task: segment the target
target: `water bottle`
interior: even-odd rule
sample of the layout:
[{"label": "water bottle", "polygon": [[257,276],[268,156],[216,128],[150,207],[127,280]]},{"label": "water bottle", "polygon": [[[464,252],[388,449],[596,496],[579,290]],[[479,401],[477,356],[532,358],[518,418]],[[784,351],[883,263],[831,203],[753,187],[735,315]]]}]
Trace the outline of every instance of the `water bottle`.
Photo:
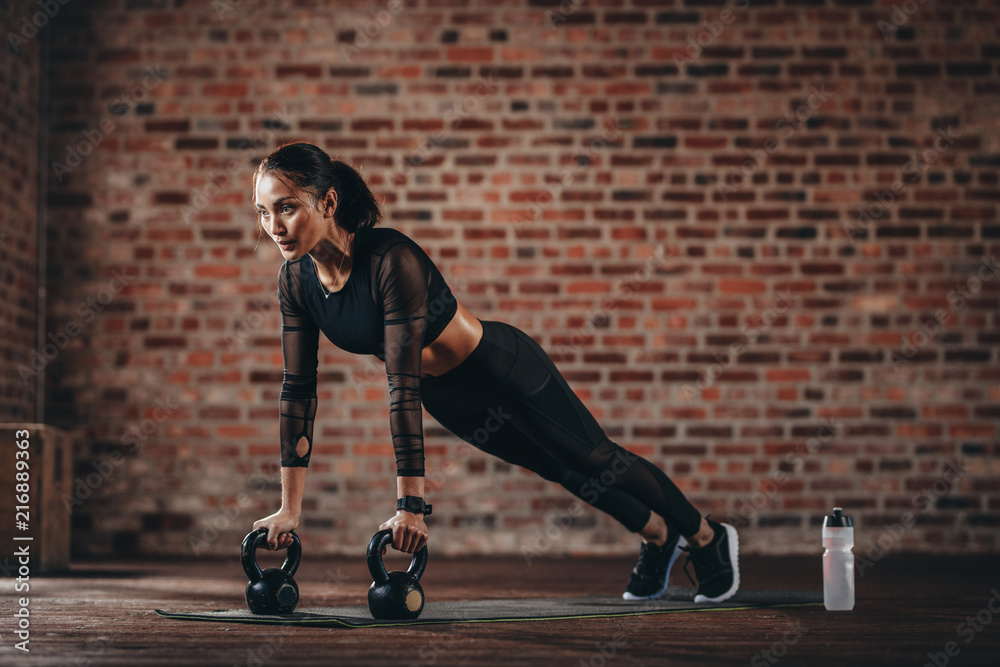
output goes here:
[{"label": "water bottle", "polygon": [[842,508],[836,507],[831,515],[825,517],[822,532],[823,545],[825,550],[823,558],[824,588],[824,602],[826,610],[852,610],[854,605],[854,556],[852,552],[853,542],[853,526],[850,518],[842,513]]}]

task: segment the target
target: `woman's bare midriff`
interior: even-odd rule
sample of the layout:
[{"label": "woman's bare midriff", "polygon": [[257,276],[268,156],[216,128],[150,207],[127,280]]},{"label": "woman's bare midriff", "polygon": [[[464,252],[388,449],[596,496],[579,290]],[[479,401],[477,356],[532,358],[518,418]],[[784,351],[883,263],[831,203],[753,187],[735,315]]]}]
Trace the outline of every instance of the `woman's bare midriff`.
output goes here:
[{"label": "woman's bare midriff", "polygon": [[483,335],[482,323],[459,303],[455,314],[446,327],[432,343],[422,350],[421,359],[421,377],[440,376],[458,365],[468,357],[477,346]]}]

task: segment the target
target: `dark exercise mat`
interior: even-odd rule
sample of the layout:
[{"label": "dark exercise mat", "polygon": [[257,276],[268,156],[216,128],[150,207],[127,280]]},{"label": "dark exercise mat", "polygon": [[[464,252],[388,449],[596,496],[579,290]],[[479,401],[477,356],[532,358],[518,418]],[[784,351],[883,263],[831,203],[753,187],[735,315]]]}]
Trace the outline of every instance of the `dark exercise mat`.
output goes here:
[{"label": "dark exercise mat", "polygon": [[420,617],[414,620],[384,621],[373,619],[367,606],[301,608],[289,615],[254,615],[245,608],[212,611],[200,613],[155,611],[159,615],[174,619],[242,623],[337,626],[351,628],[456,623],[471,623],[617,617],[691,611],[744,609],[764,607],[823,604],[823,592],[805,591],[739,591],[729,600],[719,603],[693,603],[694,589],[669,587],[667,596],[658,600],[644,601],[628,601],[619,597],[601,596],[558,598],[503,599],[433,602],[426,602]]}]

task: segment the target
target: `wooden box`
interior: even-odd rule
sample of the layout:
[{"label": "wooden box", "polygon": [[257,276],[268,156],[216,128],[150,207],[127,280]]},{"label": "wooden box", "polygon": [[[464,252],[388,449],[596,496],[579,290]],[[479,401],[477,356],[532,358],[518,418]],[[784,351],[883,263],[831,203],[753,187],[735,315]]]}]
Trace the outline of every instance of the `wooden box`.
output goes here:
[{"label": "wooden box", "polygon": [[[28,546],[30,576],[65,570],[69,568],[71,504],[66,501],[72,497],[73,449],[73,435],[69,432],[42,424],[0,424],[0,476],[3,476],[0,497],[0,567],[7,576],[17,577],[19,568],[23,565],[15,554],[24,546]],[[18,485],[25,482],[18,480],[17,460],[26,460],[29,467],[27,515],[19,514]],[[27,530],[19,529],[18,522],[27,518]],[[18,458],[18,451],[28,451],[28,459]],[[19,448],[18,442],[28,442],[27,449]],[[15,540],[14,537],[31,537],[31,540]]]}]

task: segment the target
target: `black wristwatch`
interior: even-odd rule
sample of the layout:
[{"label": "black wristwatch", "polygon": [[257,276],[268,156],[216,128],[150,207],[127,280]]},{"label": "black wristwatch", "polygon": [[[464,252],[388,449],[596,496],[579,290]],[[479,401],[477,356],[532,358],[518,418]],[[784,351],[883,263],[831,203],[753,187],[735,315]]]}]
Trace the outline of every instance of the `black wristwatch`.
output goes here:
[{"label": "black wristwatch", "polygon": [[425,503],[422,497],[412,496],[406,496],[397,500],[397,510],[404,510],[415,514],[430,515],[432,511],[432,505]]}]

